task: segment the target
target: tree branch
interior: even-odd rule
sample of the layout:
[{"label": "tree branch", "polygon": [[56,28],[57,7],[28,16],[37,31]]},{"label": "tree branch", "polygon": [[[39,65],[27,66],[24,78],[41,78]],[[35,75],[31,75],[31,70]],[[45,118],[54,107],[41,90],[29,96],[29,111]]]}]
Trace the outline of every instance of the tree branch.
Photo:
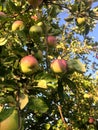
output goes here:
[{"label": "tree branch", "polygon": [[61,105],[59,105],[57,106],[60,114],[61,119],[66,129],[67,125],[67,124],[63,116]]}]

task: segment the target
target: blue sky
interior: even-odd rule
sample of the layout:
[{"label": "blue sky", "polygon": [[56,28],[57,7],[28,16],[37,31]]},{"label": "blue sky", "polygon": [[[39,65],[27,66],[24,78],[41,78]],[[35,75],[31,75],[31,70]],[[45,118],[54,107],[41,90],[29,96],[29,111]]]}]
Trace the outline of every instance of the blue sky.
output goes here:
[{"label": "blue sky", "polygon": [[[92,66],[95,61],[98,64],[98,59],[96,58],[96,53],[92,53],[90,55],[88,55],[88,58],[92,61],[89,65],[89,72],[87,74],[92,73],[92,76],[95,77],[96,76],[96,72],[93,71]],[[94,38],[94,41],[97,41],[98,42],[98,23],[96,25],[92,32],[89,33],[89,36],[90,36]],[[66,11],[59,14],[58,16],[60,18],[60,23],[59,23],[61,25],[65,23],[64,18],[66,18],[67,14],[66,14]],[[98,6],[98,2],[95,2],[92,6],[93,9],[95,7]],[[98,21],[97,21],[98,22]]]},{"label": "blue sky", "polygon": [[[96,24],[96,26],[93,30],[93,31],[88,34],[91,36],[93,36],[95,41],[98,41],[98,24]],[[62,25],[62,22],[64,24],[65,23],[64,18],[66,18],[67,14],[66,15],[66,11],[61,13],[57,16],[60,17],[60,23],[58,24]],[[94,2],[94,4],[92,6],[93,8],[97,6],[98,6],[98,2]],[[98,22],[98,21],[97,20],[97,22]]]},{"label": "blue sky", "polygon": [[[94,28],[93,32],[91,32],[89,33],[90,36],[93,36],[95,41],[98,41],[98,23],[97,24],[96,27]],[[98,6],[98,2],[96,2],[92,5],[92,7],[95,7]],[[98,22],[98,21],[97,22]]]}]

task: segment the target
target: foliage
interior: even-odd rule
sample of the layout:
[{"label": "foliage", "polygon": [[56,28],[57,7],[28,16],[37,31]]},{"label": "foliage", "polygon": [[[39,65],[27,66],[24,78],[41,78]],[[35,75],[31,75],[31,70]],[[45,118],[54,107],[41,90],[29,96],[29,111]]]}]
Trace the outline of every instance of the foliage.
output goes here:
[{"label": "foliage", "polygon": [[[97,15],[97,11],[91,7],[94,1],[80,0],[74,0],[73,2],[70,0],[44,0],[38,7],[34,8],[28,1],[24,0],[0,0],[0,11],[4,13],[0,13],[0,105],[0,110],[1,112],[0,117],[0,121],[2,121],[10,115],[13,109],[18,109],[19,122],[22,117],[22,123],[19,123],[19,130],[21,130],[20,124],[24,126],[23,130],[66,130],[87,130],[98,130],[98,121],[97,123],[98,115],[98,91],[97,93],[98,79],[96,75],[96,77],[92,77],[91,69],[96,72],[97,63],[94,64],[96,67],[90,68],[88,64],[93,64],[91,59],[87,57],[92,53],[97,55],[97,43],[89,36],[89,32],[93,30],[96,24]],[[23,57],[28,55],[32,55],[38,60],[39,66],[38,71],[30,75],[22,73],[20,66],[20,61]],[[53,60],[58,58],[66,60],[68,65],[67,72],[64,73],[56,74],[51,70],[50,65]],[[48,46],[46,38],[48,36],[55,36],[57,40],[57,43],[55,47]],[[62,12],[66,14],[64,19],[66,23],[59,24],[60,19],[58,15]],[[22,22],[22,26],[17,26],[13,31],[12,27],[13,23],[18,20]],[[88,120],[90,116],[94,117],[95,121],[93,124],[89,124]],[[79,24],[78,22],[79,18],[85,18],[85,21]],[[37,31],[31,29],[34,25],[35,29],[37,26]],[[4,114],[4,117],[1,116]]]}]

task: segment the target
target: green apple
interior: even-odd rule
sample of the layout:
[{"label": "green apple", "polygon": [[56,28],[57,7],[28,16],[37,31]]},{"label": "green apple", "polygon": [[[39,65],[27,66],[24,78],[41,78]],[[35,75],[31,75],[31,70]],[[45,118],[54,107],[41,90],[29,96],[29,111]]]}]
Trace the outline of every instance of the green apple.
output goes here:
[{"label": "green apple", "polygon": [[42,33],[42,28],[41,27],[37,25],[32,25],[34,26],[31,26],[29,31],[31,35],[35,33],[40,34]]},{"label": "green apple", "polygon": [[50,69],[51,68],[53,72],[58,73],[65,73],[67,70],[67,61],[63,59],[55,59],[55,61],[54,59],[50,65]]},{"label": "green apple", "polygon": [[28,56],[23,57],[20,62],[20,67],[22,72],[26,74],[32,74],[38,70],[38,63],[37,59],[33,56],[32,55],[28,55]]},{"label": "green apple", "polygon": [[24,25],[23,21],[19,20],[15,21],[12,25],[12,31],[20,30],[20,31],[24,29]]},{"label": "green apple", "polygon": [[51,125],[48,123],[45,124],[45,129],[48,130],[50,129]]},{"label": "green apple", "polygon": [[44,0],[28,0],[29,4],[32,5],[33,8],[38,8],[36,7],[40,6],[43,1]]},{"label": "green apple", "polygon": [[86,22],[86,18],[84,17],[78,17],[77,20],[78,25],[81,25],[85,23]]},{"label": "green apple", "polygon": [[55,47],[57,42],[56,37],[54,36],[47,36],[46,41],[49,47]]},{"label": "green apple", "polygon": [[14,110],[12,114],[7,118],[1,122],[0,123],[0,130],[18,130],[18,114],[17,110]]}]

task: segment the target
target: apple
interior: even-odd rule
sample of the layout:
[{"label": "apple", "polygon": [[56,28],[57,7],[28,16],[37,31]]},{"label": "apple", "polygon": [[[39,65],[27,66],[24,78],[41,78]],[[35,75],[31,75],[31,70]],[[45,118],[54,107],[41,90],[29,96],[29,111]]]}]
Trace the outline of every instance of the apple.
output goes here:
[{"label": "apple", "polygon": [[19,20],[15,21],[12,25],[12,31],[21,30],[25,29],[24,28],[24,24],[23,21]]},{"label": "apple", "polygon": [[0,11],[0,17],[5,17],[7,15],[5,13]]},{"label": "apple", "polygon": [[32,5],[33,8],[38,8],[36,7],[40,6],[43,1],[44,0],[28,0],[29,4]]},{"label": "apple", "polygon": [[30,27],[29,31],[31,35],[35,33],[40,34],[42,33],[42,28],[41,27],[37,25],[34,25]]},{"label": "apple", "polygon": [[47,36],[46,41],[48,45],[48,46],[53,47],[55,47],[57,42],[56,37],[54,36]]},{"label": "apple", "polygon": [[18,130],[18,114],[17,110],[14,110],[11,115],[1,122],[0,123],[0,130]]},{"label": "apple", "polygon": [[32,55],[28,55],[28,56],[23,57],[20,62],[20,67],[22,72],[26,74],[32,74],[38,70],[38,63],[37,59],[33,56]]},{"label": "apple", "polygon": [[91,124],[92,124],[96,121],[95,120],[93,117],[89,117],[88,123],[89,122]]},{"label": "apple", "polygon": [[86,22],[86,18],[84,17],[78,17],[77,20],[78,25],[81,25],[85,23]]},{"label": "apple", "polygon": [[67,61],[63,59],[55,59],[55,61],[54,59],[50,65],[50,69],[51,68],[53,72],[58,73],[63,73],[64,71],[64,74],[67,70]]}]

